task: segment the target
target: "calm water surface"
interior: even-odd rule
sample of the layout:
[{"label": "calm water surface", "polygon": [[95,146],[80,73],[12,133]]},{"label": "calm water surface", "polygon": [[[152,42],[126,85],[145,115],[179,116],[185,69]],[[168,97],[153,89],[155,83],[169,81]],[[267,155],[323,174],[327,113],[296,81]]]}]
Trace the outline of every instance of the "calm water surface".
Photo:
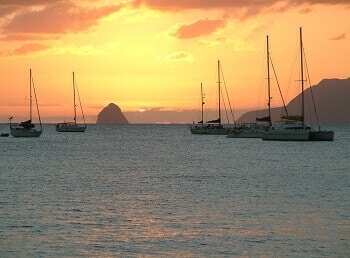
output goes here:
[{"label": "calm water surface", "polygon": [[[228,139],[223,136],[209,136],[191,135],[186,125],[159,125],[89,126],[86,133],[56,133],[53,125],[45,125],[43,135],[38,139],[0,138],[0,257],[130,256],[183,256],[187,257],[210,256],[257,256],[350,257],[350,127],[335,127],[335,142],[266,142],[259,139]],[[8,131],[6,125],[0,125],[1,132]]]}]

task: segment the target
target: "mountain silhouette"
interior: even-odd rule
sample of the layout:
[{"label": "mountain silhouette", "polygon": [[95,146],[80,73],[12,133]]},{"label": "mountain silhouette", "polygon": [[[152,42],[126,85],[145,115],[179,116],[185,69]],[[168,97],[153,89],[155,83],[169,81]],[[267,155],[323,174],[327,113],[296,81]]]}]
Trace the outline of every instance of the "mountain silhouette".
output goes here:
[{"label": "mountain silhouette", "polygon": [[113,103],[111,103],[101,111],[98,115],[96,124],[127,124],[129,123],[119,107],[115,104]]},{"label": "mountain silhouette", "polygon": [[[350,117],[349,113],[350,107],[350,78],[346,79],[324,79],[317,85],[308,88],[304,90],[305,104],[305,122],[307,123],[316,124],[317,122],[312,99],[312,94],[314,97],[319,124],[323,125],[326,124],[350,124]],[[239,123],[250,123],[255,122],[256,117],[266,116],[268,112],[268,108],[263,110],[246,112],[236,121]],[[301,115],[301,94],[300,94],[288,103],[287,110],[289,115]],[[279,107],[275,108],[271,108],[271,118],[273,122],[280,120],[280,117],[285,114],[283,107]]]}]

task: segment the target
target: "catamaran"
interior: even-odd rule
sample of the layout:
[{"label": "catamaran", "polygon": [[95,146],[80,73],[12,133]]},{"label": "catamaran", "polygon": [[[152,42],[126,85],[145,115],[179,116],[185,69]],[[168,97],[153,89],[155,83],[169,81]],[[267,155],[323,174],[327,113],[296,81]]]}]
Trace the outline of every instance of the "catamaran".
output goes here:
[{"label": "catamaran", "polygon": [[[34,83],[34,82],[31,69],[30,70],[30,82],[29,86],[30,90],[30,97],[29,99],[30,105],[29,120],[22,122],[18,124],[12,124],[13,115],[9,118],[10,122],[10,134],[14,137],[39,137],[42,133],[42,127],[39,109],[37,99]],[[40,128],[39,130],[35,128],[35,126],[32,122],[32,90],[33,88],[36,104],[38,117],[39,119]]]},{"label": "catamaran", "polygon": [[[58,123],[56,126],[56,131],[59,132],[85,132],[86,128],[87,128],[83,111],[80,99],[79,92],[77,88],[74,72],[73,73],[73,95],[74,111],[74,115],[73,122],[68,122]],[[82,115],[84,122],[84,124],[82,125],[77,124],[77,120],[76,103],[76,92],[77,90],[79,102]]]},{"label": "catamaran", "polygon": [[[204,124],[203,117],[203,107],[204,103],[203,98],[203,94],[201,99],[202,105],[202,121],[201,121],[195,125],[191,126],[190,130],[192,134],[197,134],[218,135],[227,135],[228,131],[228,128],[224,127],[221,122],[221,97],[220,99],[221,93],[221,75],[220,77],[221,72],[220,67],[221,69],[220,62],[218,59],[218,117],[217,119],[208,121]],[[202,95],[202,91],[201,89],[201,93]]]},{"label": "catamaran", "polygon": [[304,62],[302,32],[301,26],[299,31],[300,37],[300,53],[301,87],[301,115],[288,116],[282,116],[282,119],[285,119],[275,125],[271,126],[269,130],[263,135],[262,139],[265,140],[298,141],[319,140],[332,141],[334,137],[334,131],[318,130],[319,131],[313,130],[311,126],[305,124],[304,89]]}]

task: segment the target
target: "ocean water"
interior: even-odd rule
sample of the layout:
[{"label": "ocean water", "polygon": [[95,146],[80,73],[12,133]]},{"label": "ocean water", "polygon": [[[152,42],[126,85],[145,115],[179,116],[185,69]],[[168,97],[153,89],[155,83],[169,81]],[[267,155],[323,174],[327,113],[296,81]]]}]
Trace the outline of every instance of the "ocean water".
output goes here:
[{"label": "ocean water", "polygon": [[[292,256],[311,257],[350,257],[350,127],[334,127],[336,139],[332,142],[267,142],[260,139],[228,139],[223,136],[191,135],[187,125],[140,125],[106,126],[90,125],[85,133],[56,133],[53,125],[45,125],[43,135],[37,139],[0,138],[0,257],[73,257],[77,256],[110,257],[168,256],[193,257],[271,256],[278,257]],[[8,131],[7,125],[0,125],[1,132]]]}]

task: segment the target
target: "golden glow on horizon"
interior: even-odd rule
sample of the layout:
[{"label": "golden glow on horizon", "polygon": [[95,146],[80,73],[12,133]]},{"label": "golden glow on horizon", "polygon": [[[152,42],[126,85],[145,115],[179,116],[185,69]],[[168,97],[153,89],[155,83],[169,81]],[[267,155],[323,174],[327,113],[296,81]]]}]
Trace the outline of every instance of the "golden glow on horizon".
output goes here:
[{"label": "golden glow on horizon", "polygon": [[[200,109],[200,83],[203,82],[207,109],[216,109],[217,60],[221,61],[225,80],[230,99],[235,109],[254,109],[258,107],[265,108],[267,101],[264,91],[267,76],[263,74],[265,63],[265,36],[270,34],[270,48],[280,84],[288,103],[298,92],[298,67],[292,69],[298,49],[298,27],[304,26],[304,43],[312,85],[324,78],[349,78],[350,57],[349,5],[334,4],[312,5],[289,6],[282,10],[281,6],[273,5],[273,12],[248,12],[249,6],[242,5],[230,8],[206,8],[203,1],[203,8],[176,10],[165,6],[145,5],[141,7],[130,5],[134,1],[124,2],[113,6],[107,2],[94,7],[87,1],[66,1],[64,6],[73,12],[82,12],[80,20],[73,20],[69,25],[63,21],[39,27],[29,27],[22,22],[27,18],[20,13],[28,7],[23,6],[0,23],[2,32],[0,54],[1,58],[0,67],[1,80],[0,95],[0,121],[5,123],[9,115],[19,116],[27,93],[29,68],[32,68],[42,116],[48,118],[70,116],[66,108],[71,96],[71,72],[75,71],[82,101],[86,115],[92,117],[111,102],[115,103],[124,111],[139,111],[153,109],[179,110]],[[42,5],[30,7],[39,13],[50,12],[62,7],[60,3],[48,4],[44,1]],[[272,106],[278,106],[282,104],[276,87],[272,91],[273,99]],[[55,17],[71,19],[70,13],[62,13],[68,17]]]}]

